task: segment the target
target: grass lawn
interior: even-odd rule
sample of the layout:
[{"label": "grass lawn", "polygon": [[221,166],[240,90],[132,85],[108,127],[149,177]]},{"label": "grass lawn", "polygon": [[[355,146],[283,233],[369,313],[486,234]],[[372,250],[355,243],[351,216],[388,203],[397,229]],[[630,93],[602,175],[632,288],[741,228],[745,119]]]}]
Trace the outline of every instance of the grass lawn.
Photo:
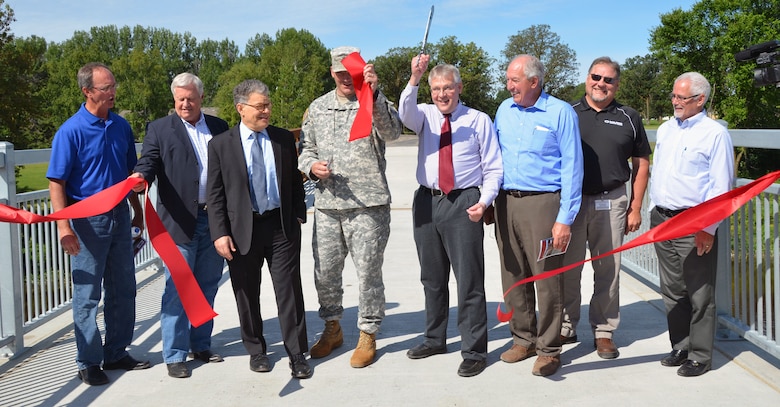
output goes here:
[{"label": "grass lawn", "polygon": [[48,167],[48,163],[39,163],[35,164],[28,164],[21,167],[17,180],[17,193],[29,192],[39,190],[48,189],[49,182],[45,175]]}]

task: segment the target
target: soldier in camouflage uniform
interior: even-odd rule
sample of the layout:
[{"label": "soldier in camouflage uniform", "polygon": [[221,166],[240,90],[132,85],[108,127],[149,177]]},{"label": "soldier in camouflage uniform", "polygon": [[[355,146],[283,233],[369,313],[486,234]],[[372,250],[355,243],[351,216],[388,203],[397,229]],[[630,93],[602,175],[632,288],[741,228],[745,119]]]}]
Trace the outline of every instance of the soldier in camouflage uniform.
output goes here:
[{"label": "soldier in camouflage uniform", "polygon": [[359,107],[351,76],[341,62],[343,58],[359,49],[352,47],[338,47],[331,51],[332,61],[331,74],[336,84],[336,89],[316,99],[310,106],[304,119],[301,132],[302,149],[299,159],[299,169],[316,183],[313,245],[315,282],[320,305],[319,315],[326,323],[321,337],[310,350],[311,358],[323,358],[343,344],[343,334],[339,322],[343,313],[342,271],[347,253],[351,253],[359,279],[358,327],[360,331],[360,338],[350,362],[352,367],[361,368],[373,363],[376,352],[375,337],[385,313],[385,300],[382,273],[383,256],[390,232],[390,206],[391,198],[385,172],[385,141],[399,138],[402,127],[397,111],[383,94],[378,90],[377,77],[372,64],[367,64],[364,69],[364,80],[374,91],[373,125],[370,136],[350,141],[350,131]]}]

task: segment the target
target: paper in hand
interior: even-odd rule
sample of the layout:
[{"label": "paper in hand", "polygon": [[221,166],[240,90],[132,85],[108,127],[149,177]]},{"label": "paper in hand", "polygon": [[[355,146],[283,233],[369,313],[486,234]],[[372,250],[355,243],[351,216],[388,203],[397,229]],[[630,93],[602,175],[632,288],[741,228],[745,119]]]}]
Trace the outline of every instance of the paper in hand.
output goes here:
[{"label": "paper in hand", "polygon": [[553,243],[554,239],[552,237],[543,239],[540,242],[540,251],[537,260],[537,262],[549,257],[565,253],[568,248],[569,242],[563,250],[561,250],[554,248]]}]

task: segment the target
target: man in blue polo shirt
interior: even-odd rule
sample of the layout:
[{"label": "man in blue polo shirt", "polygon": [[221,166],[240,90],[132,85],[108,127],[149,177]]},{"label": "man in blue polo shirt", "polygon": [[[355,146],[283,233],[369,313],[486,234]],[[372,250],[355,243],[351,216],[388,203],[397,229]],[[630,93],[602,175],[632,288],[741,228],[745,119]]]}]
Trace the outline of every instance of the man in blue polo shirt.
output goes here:
[{"label": "man in blue polo shirt", "polygon": [[[72,304],[77,351],[78,376],[87,385],[103,385],[109,381],[103,370],[121,369],[132,370],[150,368],[150,362],[136,360],[125,351],[132,339],[135,321],[135,303],[136,285],[131,236],[131,223],[128,204],[124,201],[108,212],[86,218],[57,221],[60,243],[65,253],[71,256],[72,279],[74,287]],[[132,131],[128,122],[110,110],[114,105],[116,83],[112,72],[102,63],[89,63],[78,71],[78,83],[86,99],[79,110],[60,127],[53,139],[51,159],[47,173],[53,210],[58,211],[69,205],[89,197],[125,179],[136,164],[137,159]],[[141,206],[136,193],[129,195],[135,214],[132,225],[142,227],[143,221]],[[106,333],[104,344],[97,323],[98,305],[105,290],[104,315]]]}]

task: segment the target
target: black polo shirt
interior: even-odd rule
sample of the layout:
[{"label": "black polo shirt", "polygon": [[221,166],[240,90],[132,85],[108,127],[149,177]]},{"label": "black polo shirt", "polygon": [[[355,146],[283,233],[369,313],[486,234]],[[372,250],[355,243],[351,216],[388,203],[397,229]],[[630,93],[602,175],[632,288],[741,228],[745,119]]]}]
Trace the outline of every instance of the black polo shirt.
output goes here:
[{"label": "black polo shirt", "polygon": [[595,194],[614,189],[628,181],[632,175],[628,160],[633,157],[647,157],[652,153],[643,124],[639,113],[630,107],[624,106],[614,100],[606,109],[598,112],[591,108],[584,97],[580,100],[571,104],[578,115],[584,161],[583,194]]}]

